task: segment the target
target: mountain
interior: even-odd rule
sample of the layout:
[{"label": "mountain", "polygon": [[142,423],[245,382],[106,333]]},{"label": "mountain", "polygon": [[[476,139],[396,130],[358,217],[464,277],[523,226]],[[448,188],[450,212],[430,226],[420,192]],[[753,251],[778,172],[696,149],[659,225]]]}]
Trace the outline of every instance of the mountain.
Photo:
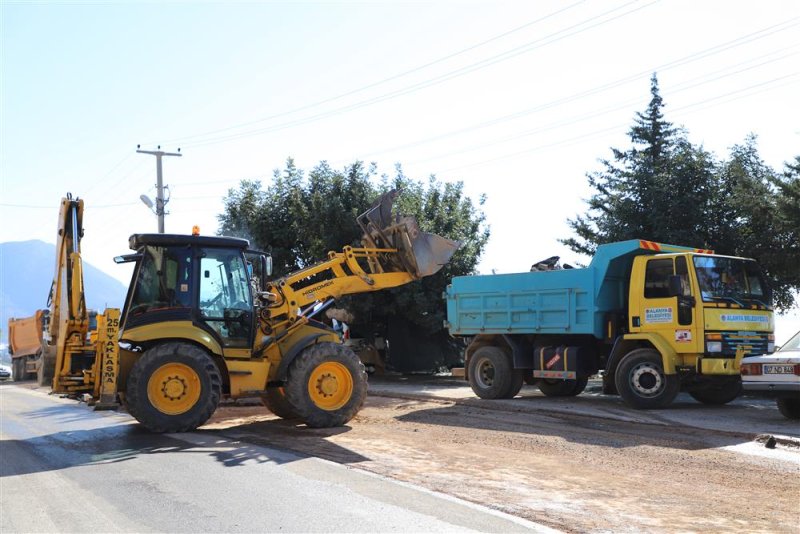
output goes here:
[{"label": "mountain", "polygon": [[[32,315],[36,310],[46,308],[49,291],[53,280],[56,250],[55,245],[36,240],[0,243],[0,329],[2,333],[0,341],[7,342],[7,320],[11,317],[23,317]],[[86,300],[88,308],[101,311],[108,307],[122,308],[127,291],[127,287],[119,281],[85,262],[83,263]]]}]

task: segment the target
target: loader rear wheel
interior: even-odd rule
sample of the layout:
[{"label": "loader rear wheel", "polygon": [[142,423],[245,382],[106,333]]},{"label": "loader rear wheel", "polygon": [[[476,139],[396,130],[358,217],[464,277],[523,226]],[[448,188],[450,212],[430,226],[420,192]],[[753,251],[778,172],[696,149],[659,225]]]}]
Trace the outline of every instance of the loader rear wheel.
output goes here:
[{"label": "loader rear wheel", "polygon": [[576,396],[583,392],[588,382],[588,375],[574,380],[540,379],[537,384],[541,392],[548,397],[555,397]]},{"label": "loader rear wheel", "polygon": [[198,347],[187,343],[171,342],[158,345],[147,350],[134,364],[127,379],[126,399],[129,413],[152,432],[182,432],[194,430],[208,420],[217,408],[221,394],[221,379],[219,370],[210,356]]},{"label": "loader rear wheel", "polygon": [[286,397],[285,387],[267,389],[265,394],[261,398],[262,402],[268,410],[278,417],[285,419],[297,419],[299,417],[296,411],[289,403]]},{"label": "loader rear wheel", "polygon": [[484,346],[477,349],[470,359],[468,371],[470,384],[472,389],[478,397],[485,399],[511,399],[519,393],[524,379],[522,370],[514,369],[509,357],[502,349],[492,346]]},{"label": "loader rear wheel", "polygon": [[617,368],[615,375],[615,382],[620,395],[627,404],[636,409],[651,409],[664,407],[671,403],[680,391],[680,383],[677,375],[667,375],[663,370],[661,354],[653,348],[635,349],[624,357]]},{"label": "loader rear wheel", "polygon": [[291,362],[288,370],[285,390],[287,403],[309,427],[324,428],[344,425],[355,416],[363,404],[367,393],[367,377],[364,366],[352,350],[342,345],[333,343],[319,343],[306,348]]}]

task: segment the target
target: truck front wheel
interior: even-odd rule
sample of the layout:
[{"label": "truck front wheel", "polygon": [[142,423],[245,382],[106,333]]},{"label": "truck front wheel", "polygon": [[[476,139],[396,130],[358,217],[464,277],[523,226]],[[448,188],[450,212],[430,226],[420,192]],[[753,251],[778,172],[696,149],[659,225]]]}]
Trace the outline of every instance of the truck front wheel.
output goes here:
[{"label": "truck front wheel", "polygon": [[521,370],[514,370],[508,355],[498,347],[486,346],[478,348],[470,359],[468,368],[470,385],[477,396],[484,399],[505,399],[512,398],[518,394],[522,386],[523,380],[523,374]]},{"label": "truck front wheel", "polygon": [[795,420],[800,419],[800,398],[779,398],[777,401],[777,406],[781,414],[786,418]]},{"label": "truck front wheel", "polygon": [[221,378],[219,370],[209,354],[195,345],[177,342],[168,342],[149,348],[134,364],[127,379],[126,400],[129,413],[151,432],[184,432],[193,430],[205,423],[217,408],[221,394]]},{"label": "truck front wheel", "polygon": [[680,391],[680,383],[677,375],[668,375],[664,372],[661,355],[654,349],[645,348],[632,351],[623,358],[616,370],[615,379],[617,390],[625,402],[632,407],[638,409],[649,409],[665,407],[671,403]]},{"label": "truck front wheel", "polygon": [[737,377],[731,378],[720,378],[700,389],[689,391],[690,396],[702,403],[710,405],[724,405],[738,397],[742,391],[741,379]]},{"label": "truck front wheel", "polygon": [[303,350],[290,364],[287,377],[285,391],[287,403],[309,427],[318,428],[342,426],[355,416],[362,406],[367,394],[367,378],[364,365],[350,349],[340,344],[326,342],[313,345]]}]

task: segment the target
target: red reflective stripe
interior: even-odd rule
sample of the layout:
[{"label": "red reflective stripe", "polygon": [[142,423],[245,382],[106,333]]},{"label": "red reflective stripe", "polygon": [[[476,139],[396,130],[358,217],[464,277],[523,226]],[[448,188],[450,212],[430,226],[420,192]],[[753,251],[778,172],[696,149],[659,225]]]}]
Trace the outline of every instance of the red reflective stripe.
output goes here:
[{"label": "red reflective stripe", "polygon": [[658,243],[649,241],[641,240],[640,241],[640,247],[648,250],[659,251],[660,251],[660,246]]}]

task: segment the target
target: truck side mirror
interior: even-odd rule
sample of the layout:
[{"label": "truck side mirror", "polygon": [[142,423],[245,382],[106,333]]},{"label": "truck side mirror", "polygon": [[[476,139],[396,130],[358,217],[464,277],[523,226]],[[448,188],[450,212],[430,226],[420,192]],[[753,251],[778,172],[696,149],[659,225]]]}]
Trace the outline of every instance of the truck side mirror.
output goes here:
[{"label": "truck side mirror", "polygon": [[683,296],[682,277],[681,275],[670,275],[669,280],[668,293],[670,297],[678,297]]}]

